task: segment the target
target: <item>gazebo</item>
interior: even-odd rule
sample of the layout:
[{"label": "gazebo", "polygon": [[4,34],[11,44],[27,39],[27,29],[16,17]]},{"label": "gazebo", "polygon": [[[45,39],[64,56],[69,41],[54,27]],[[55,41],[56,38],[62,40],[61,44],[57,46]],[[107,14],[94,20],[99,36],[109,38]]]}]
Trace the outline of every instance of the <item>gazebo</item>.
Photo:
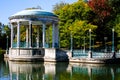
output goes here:
[{"label": "gazebo", "polygon": [[[58,21],[59,21],[58,17],[54,14],[50,12],[45,11],[40,9],[27,9],[22,11],[21,11],[9,17],[11,30],[11,47],[9,48],[9,52],[8,56],[10,60],[17,60],[32,61],[38,59],[42,60],[49,59],[53,59],[55,62],[57,58],[63,57],[59,60],[64,60],[68,59],[68,56],[66,56],[66,52],[59,49],[59,38]],[[52,26],[52,46],[50,47],[46,46],[46,28],[50,26]],[[33,26],[36,26],[37,30],[36,37],[36,46],[33,45],[33,36],[32,34],[33,30]],[[24,45],[21,41],[21,29],[23,25],[25,28],[25,34],[24,36],[25,40]],[[40,36],[40,27],[42,31],[41,39]],[[41,46],[40,44],[40,39],[42,44]],[[13,39],[16,39],[16,42],[14,42],[15,40]],[[15,30],[16,27],[16,32]]]},{"label": "gazebo", "polygon": [[[29,10],[24,10],[19,12],[15,14],[10,17],[9,17],[11,28],[11,48],[18,48],[23,47],[23,46],[20,41],[20,32],[21,26],[25,26],[26,28],[26,42],[24,48],[31,48],[33,47],[32,38],[32,26],[37,26],[37,35],[36,40],[37,46],[35,47],[39,48],[40,47],[39,43],[40,45],[40,40],[39,42],[40,38],[39,39],[40,34],[39,36],[40,32],[39,34],[40,27],[42,27],[42,47],[45,48],[46,46],[46,36],[45,38],[46,34],[46,30],[47,26],[45,25],[50,24],[52,25],[52,48],[58,47],[58,43],[59,45],[58,40],[59,42],[58,37],[58,32],[59,34],[58,27],[58,17],[52,13],[51,12],[47,12],[39,9],[29,9],[31,10],[27,9]],[[15,47],[15,44],[13,42],[13,37],[15,36],[14,31],[14,27],[17,27],[17,33],[16,38],[17,36],[17,43]]]}]

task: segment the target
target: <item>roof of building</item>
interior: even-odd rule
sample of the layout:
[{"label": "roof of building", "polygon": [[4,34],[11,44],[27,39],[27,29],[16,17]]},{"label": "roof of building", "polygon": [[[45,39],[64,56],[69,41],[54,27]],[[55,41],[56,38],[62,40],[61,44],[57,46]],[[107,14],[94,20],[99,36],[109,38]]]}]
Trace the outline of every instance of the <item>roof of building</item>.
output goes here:
[{"label": "roof of building", "polygon": [[44,16],[49,17],[57,17],[57,15],[53,14],[55,13],[45,11],[40,9],[25,9],[27,10],[23,10],[14,14],[15,15],[10,16],[11,19],[11,17],[24,16],[41,16],[46,17]]}]

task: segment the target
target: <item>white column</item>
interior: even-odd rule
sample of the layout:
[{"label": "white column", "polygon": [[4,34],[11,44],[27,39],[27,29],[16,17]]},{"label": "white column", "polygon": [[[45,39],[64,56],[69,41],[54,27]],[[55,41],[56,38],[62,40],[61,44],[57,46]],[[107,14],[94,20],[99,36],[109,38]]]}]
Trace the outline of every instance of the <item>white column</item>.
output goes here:
[{"label": "white column", "polygon": [[25,74],[26,78],[26,80],[28,80],[28,74]]},{"label": "white column", "polygon": [[17,68],[16,79],[17,80],[19,80],[19,65]]},{"label": "white column", "polygon": [[33,47],[32,46],[32,23],[33,22],[29,21],[29,48]]},{"label": "white column", "polygon": [[92,80],[92,69],[89,65],[88,69],[88,73],[90,80]]},{"label": "white column", "polygon": [[12,71],[10,69],[10,80],[13,80],[12,75]]},{"label": "white column", "polygon": [[42,32],[43,30],[42,36],[42,40],[43,48],[45,48],[45,43],[46,45],[45,40],[45,30],[46,26],[43,22],[43,28]]},{"label": "white column", "polygon": [[37,26],[37,48],[39,48],[39,39],[40,29],[39,31],[40,27],[41,26]]},{"label": "white column", "polygon": [[13,48],[13,33],[14,31],[13,30],[13,26],[10,22],[11,30],[11,48]]},{"label": "white column", "polygon": [[58,47],[59,45],[59,32],[58,25],[56,25],[55,28],[55,46]]},{"label": "white column", "polygon": [[17,22],[17,48],[21,47],[20,46],[20,22]]},{"label": "white column", "polygon": [[55,46],[55,24],[53,22],[52,29],[52,48],[56,47]]},{"label": "white column", "polygon": [[26,48],[30,47],[29,46],[29,40],[28,42],[29,38],[29,36],[28,38],[29,34],[28,36],[29,30],[28,26],[26,26]]}]

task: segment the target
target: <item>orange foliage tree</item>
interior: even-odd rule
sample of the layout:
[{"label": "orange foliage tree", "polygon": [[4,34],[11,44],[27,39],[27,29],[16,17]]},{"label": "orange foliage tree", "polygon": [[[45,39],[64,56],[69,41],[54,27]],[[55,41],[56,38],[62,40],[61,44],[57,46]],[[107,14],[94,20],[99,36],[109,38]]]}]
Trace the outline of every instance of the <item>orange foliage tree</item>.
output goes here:
[{"label": "orange foliage tree", "polygon": [[88,3],[88,4],[91,8],[99,17],[99,19],[103,20],[104,19],[109,16],[110,16],[110,13],[112,9],[111,8],[108,3],[110,1],[106,0],[89,0]]}]

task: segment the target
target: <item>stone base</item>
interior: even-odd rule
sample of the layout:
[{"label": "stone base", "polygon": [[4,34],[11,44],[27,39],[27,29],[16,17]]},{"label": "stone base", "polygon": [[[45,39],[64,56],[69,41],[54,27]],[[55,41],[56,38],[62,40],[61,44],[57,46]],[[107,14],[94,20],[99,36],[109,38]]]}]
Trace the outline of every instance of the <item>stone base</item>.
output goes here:
[{"label": "stone base", "polygon": [[71,53],[68,51],[63,50],[54,48],[47,48],[46,50],[45,48],[45,53],[44,60],[47,61],[69,61],[70,55]]},{"label": "stone base", "polygon": [[9,60],[18,61],[34,61],[38,60],[43,61],[69,61],[70,52],[68,53],[66,52],[69,52],[64,50],[53,48],[11,48],[10,47],[8,56]]},{"label": "stone base", "polygon": [[40,48],[39,49],[35,48],[10,48],[9,51],[9,56],[8,54],[9,60],[22,61],[32,61],[39,60],[43,60],[44,53],[44,49]]},{"label": "stone base", "polygon": [[89,51],[88,54],[88,58],[92,58],[92,51]]},{"label": "stone base", "polygon": [[81,58],[83,59],[77,58],[74,58],[70,59],[71,64],[72,62],[75,63],[84,63],[97,64],[120,64],[120,58],[96,58],[98,59],[92,58]]}]

